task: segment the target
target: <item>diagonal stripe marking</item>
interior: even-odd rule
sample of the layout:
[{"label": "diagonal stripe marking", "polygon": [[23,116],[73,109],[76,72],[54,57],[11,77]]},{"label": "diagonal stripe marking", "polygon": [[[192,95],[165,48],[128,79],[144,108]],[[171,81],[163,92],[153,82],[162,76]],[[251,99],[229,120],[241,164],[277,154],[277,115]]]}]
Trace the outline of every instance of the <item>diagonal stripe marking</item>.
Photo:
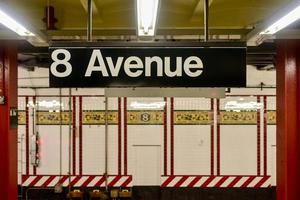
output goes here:
[{"label": "diagonal stripe marking", "polygon": [[256,188],[260,188],[270,177],[269,176],[265,176],[253,187]]},{"label": "diagonal stripe marking", "polygon": [[94,174],[93,176],[89,176],[87,180],[85,180],[83,184],[82,183],[81,187],[87,187],[90,182],[95,178]]},{"label": "diagonal stripe marking", "polygon": [[221,186],[228,178],[228,176],[225,176],[221,178],[215,185],[215,187],[219,187],[217,188],[221,187]]},{"label": "diagonal stripe marking", "polygon": [[26,180],[30,177],[27,175],[23,175],[22,178],[22,184],[26,182]]},{"label": "diagonal stripe marking", "polygon": [[98,187],[99,187],[103,184],[105,180],[105,176],[101,176],[101,177],[98,182],[93,186]]},{"label": "diagonal stripe marking", "polygon": [[41,187],[47,187],[49,184],[50,183],[54,180],[56,176],[50,176],[42,185]]},{"label": "diagonal stripe marking", "polygon": [[71,187],[75,185],[81,178],[81,176],[76,176],[70,183],[70,185]]},{"label": "diagonal stripe marking", "polygon": [[188,176],[183,176],[175,185],[174,187],[180,187],[188,178]]},{"label": "diagonal stripe marking", "polygon": [[199,187],[202,187],[203,188],[208,186],[210,182],[211,182],[217,177],[213,176],[211,176]]},{"label": "diagonal stripe marking", "polygon": [[239,176],[236,176],[238,177],[234,177],[236,178],[226,187],[230,188],[234,187],[236,183],[238,183],[241,179],[243,177]]},{"label": "diagonal stripe marking", "polygon": [[132,180],[132,176],[129,176],[125,182],[121,184],[121,187],[127,187],[129,183],[131,183]]},{"label": "diagonal stripe marking", "polygon": [[36,184],[42,177],[43,176],[40,175],[36,176],[34,180],[29,184],[29,187],[32,187],[36,185]]},{"label": "diagonal stripe marking", "polygon": [[176,177],[174,176],[169,176],[161,186],[162,187],[167,187],[170,182]]},{"label": "diagonal stripe marking", "polygon": [[201,178],[201,176],[196,176],[188,185],[187,187],[194,187],[194,186]]},{"label": "diagonal stripe marking", "polygon": [[251,176],[242,184],[241,188],[244,188],[248,186],[256,177],[255,176]]},{"label": "diagonal stripe marking", "polygon": [[62,178],[58,181],[57,186],[59,184],[63,184],[68,178],[68,176],[65,176],[61,177]]},{"label": "diagonal stripe marking", "polygon": [[119,175],[115,177],[108,185],[109,187],[113,187],[121,178],[121,175]]}]

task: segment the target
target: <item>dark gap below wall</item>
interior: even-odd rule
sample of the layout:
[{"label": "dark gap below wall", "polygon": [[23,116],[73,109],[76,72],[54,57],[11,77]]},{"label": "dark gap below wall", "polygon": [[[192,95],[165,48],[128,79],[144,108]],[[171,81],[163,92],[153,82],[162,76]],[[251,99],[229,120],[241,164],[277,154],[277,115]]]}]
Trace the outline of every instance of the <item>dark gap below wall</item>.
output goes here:
[{"label": "dark gap below wall", "polygon": [[[133,196],[132,200],[276,200],[276,187],[266,188],[173,188],[162,188],[155,186],[137,186],[132,188]],[[28,195],[28,200],[62,200],[66,199],[68,189],[65,187],[63,193],[59,194],[55,194],[52,190],[47,190],[43,189],[39,190],[29,190]],[[26,190],[27,188],[23,188],[22,192],[19,186],[19,195],[24,194],[19,199],[26,200]],[[85,188],[80,190],[86,192],[85,199],[88,199],[88,192],[93,190],[95,188]],[[100,190],[104,190],[103,188]]]}]

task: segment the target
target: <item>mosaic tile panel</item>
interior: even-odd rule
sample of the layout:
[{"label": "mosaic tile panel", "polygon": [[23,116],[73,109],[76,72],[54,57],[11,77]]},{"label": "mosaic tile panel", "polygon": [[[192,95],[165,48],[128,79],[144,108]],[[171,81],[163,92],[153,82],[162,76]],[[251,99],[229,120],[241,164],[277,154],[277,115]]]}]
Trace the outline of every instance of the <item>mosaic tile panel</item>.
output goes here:
[{"label": "mosaic tile panel", "polygon": [[[174,125],[208,125],[212,124],[213,120],[213,114],[209,111],[174,111]],[[128,125],[162,125],[164,120],[163,111],[127,111],[127,120]],[[225,125],[253,125],[257,123],[257,113],[253,111],[251,112],[235,112],[221,111],[218,119],[220,124]],[[82,115],[83,119],[82,118],[83,125],[105,125],[105,111],[84,111]],[[37,111],[37,125],[60,125],[60,112]],[[118,111],[108,111],[108,124],[114,125],[118,123]],[[267,123],[270,125],[276,125],[276,111],[267,111]],[[26,115],[25,111],[18,111],[18,121],[19,125],[26,125]],[[69,115],[68,111],[62,111],[62,125],[69,125]],[[71,115],[71,121],[72,119],[72,113]]]}]

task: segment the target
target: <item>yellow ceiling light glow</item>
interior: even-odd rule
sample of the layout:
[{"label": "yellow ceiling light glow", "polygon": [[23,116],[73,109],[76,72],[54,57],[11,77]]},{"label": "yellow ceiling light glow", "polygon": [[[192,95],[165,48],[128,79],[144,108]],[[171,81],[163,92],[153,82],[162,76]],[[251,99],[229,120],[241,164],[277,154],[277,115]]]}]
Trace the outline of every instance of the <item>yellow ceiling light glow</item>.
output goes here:
[{"label": "yellow ceiling light glow", "polygon": [[260,33],[262,35],[270,35],[274,34],[283,29],[286,27],[299,19],[300,19],[300,6],[297,7],[291,11],[286,15],[281,18],[273,24],[270,26],[265,30]]},{"label": "yellow ceiling light glow", "polygon": [[155,31],[157,16],[158,10],[159,0],[137,0],[137,5],[138,25],[138,36],[153,36],[155,35]]},{"label": "yellow ceiling light glow", "polygon": [[8,15],[1,10],[0,11],[0,23],[7,27],[9,29],[17,33],[18,35],[23,36],[36,36],[33,33],[28,30],[23,26]]}]

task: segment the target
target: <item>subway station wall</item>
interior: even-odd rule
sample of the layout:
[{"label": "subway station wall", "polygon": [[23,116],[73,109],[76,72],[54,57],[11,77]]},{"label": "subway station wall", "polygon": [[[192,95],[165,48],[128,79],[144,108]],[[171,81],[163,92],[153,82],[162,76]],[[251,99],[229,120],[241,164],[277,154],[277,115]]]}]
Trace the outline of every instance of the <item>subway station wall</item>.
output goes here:
[{"label": "subway station wall", "polygon": [[[268,187],[276,185],[276,136],[275,89],[233,89],[224,99],[195,98],[129,98],[121,97],[108,99],[108,156],[107,165],[110,186],[158,185],[164,187]],[[68,89],[62,89],[62,98],[60,99],[58,89],[19,89],[19,107],[19,184],[24,186],[37,187],[50,187],[60,182],[65,186],[70,184],[75,187],[84,186],[103,186],[103,176],[105,172],[105,100],[102,89],[72,89],[70,100],[68,96]],[[35,143],[31,136],[38,133],[39,137],[39,156],[40,162],[38,166],[32,166],[32,160],[35,155],[34,149]],[[64,178],[69,172],[70,168],[71,182]],[[59,111],[61,102],[62,112]],[[71,108],[69,113],[69,103]]]}]

